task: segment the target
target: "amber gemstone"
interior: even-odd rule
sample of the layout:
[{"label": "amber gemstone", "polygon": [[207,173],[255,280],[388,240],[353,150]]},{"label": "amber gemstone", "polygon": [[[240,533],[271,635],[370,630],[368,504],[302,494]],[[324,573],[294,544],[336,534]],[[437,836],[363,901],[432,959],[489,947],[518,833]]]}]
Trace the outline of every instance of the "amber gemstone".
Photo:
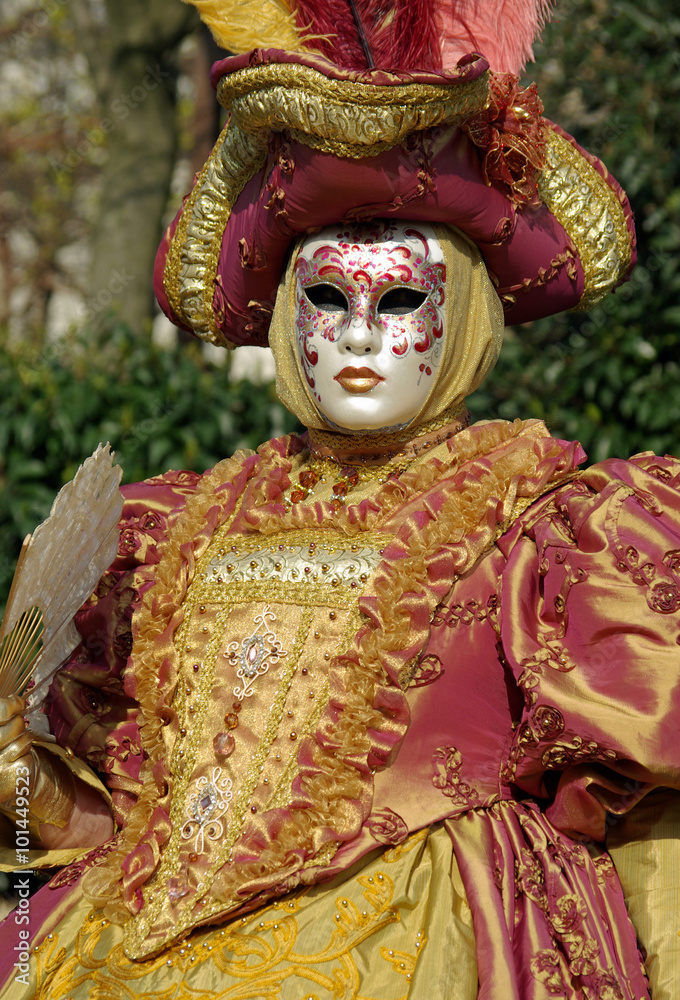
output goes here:
[{"label": "amber gemstone", "polygon": [[334,496],[346,496],[348,492],[349,488],[347,482],[343,481],[339,481],[333,485],[333,492]]},{"label": "amber gemstone", "polygon": [[193,863],[197,861],[199,856],[195,853],[190,853],[189,856],[189,861]]},{"label": "amber gemstone", "polygon": [[337,511],[341,510],[343,506],[343,501],[338,497],[333,497],[331,501],[331,505],[334,510]]},{"label": "amber gemstone", "polygon": [[340,472],[340,476],[351,486],[356,486],[359,480],[359,474],[356,468],[349,466],[344,466]]},{"label": "amber gemstone", "polygon": [[293,504],[301,503],[306,497],[306,492],[301,489],[296,489],[291,492],[290,499]]},{"label": "amber gemstone", "polygon": [[238,725],[238,716],[232,712],[225,715],[225,722],[230,729],[235,729]]},{"label": "amber gemstone", "polygon": [[221,732],[214,737],[213,744],[214,750],[217,755],[224,758],[228,757],[233,753],[235,746],[234,736],[230,733],[225,732]]},{"label": "amber gemstone", "polygon": [[299,481],[302,487],[306,489],[312,489],[317,483],[319,479],[318,474],[312,470],[308,469],[303,471],[299,474]]}]

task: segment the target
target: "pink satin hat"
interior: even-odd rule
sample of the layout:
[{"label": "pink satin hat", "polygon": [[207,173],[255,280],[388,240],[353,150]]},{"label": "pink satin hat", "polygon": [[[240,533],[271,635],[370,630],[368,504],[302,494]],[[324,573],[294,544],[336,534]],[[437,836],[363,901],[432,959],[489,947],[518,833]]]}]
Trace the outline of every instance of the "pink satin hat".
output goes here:
[{"label": "pink satin hat", "polygon": [[584,151],[571,136],[542,116],[542,106],[534,86],[521,90],[514,75],[489,73],[487,60],[476,54],[462,57],[454,71],[395,73],[382,70],[344,70],[321,56],[261,49],[219,61],[211,76],[229,119],[210,157],[163,240],[156,259],[155,288],[161,307],[175,324],[221,346],[265,345],[276,293],[290,246],[300,235],[336,222],[374,218],[432,221],[454,225],[479,247],[504,308],[507,323],[521,323],[572,308],[589,308],[628,277],[635,262],[635,235],[629,200],[600,160]]}]

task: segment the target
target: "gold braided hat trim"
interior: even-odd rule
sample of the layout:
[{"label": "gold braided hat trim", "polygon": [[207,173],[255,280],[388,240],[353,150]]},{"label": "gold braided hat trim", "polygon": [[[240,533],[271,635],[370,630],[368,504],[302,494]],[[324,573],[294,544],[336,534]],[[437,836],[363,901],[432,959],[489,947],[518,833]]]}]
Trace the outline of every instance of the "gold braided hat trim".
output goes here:
[{"label": "gold braided hat trim", "polygon": [[413,132],[443,124],[452,124],[482,110],[488,101],[488,72],[471,81],[446,85],[417,82],[386,86],[360,83],[352,80],[330,79],[316,68],[294,63],[275,63],[241,69],[222,77],[217,90],[218,100],[231,115],[233,123],[246,132],[287,130],[299,142],[335,155],[352,158],[375,156],[402,141]]},{"label": "gold braided hat trim", "polygon": [[267,153],[267,134],[248,134],[228,121],[186,202],[168,251],[163,278],[164,288],[173,313],[201,339],[225,347],[234,347],[226,339],[216,324],[213,306],[214,286],[223,236],[234,204],[246,184],[265,164]]},{"label": "gold braided hat trim", "polygon": [[578,252],[584,273],[584,289],[576,310],[589,310],[618,285],[630,268],[632,260],[632,248],[624,208],[616,192],[594,166],[564,137],[551,131],[548,140],[546,164],[539,177],[539,197],[570,236]]}]

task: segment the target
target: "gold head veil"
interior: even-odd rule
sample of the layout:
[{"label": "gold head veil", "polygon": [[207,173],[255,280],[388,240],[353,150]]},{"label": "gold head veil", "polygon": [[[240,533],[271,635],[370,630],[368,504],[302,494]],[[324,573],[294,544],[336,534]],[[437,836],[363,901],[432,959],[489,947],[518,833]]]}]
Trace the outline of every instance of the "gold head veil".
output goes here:
[{"label": "gold head veil", "polygon": [[[443,250],[446,273],[445,329],[442,358],[430,393],[422,409],[409,426],[415,437],[419,428],[463,403],[466,396],[477,388],[493,368],[500,352],[504,322],[502,308],[478,248],[459,232],[447,226],[435,224],[433,228]],[[295,244],[285,273],[278,290],[269,337],[275,360],[277,394],[286,407],[307,427],[325,430],[333,429],[316,407],[309,391],[296,346],[294,268],[305,236]]]}]

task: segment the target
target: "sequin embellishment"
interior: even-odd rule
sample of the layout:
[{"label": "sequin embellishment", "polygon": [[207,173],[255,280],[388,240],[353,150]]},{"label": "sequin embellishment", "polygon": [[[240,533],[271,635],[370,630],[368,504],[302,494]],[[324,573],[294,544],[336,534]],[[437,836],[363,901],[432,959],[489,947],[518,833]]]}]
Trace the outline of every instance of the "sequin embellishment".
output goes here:
[{"label": "sequin embellishment", "polygon": [[197,854],[203,854],[206,838],[213,841],[222,838],[224,828],[221,819],[227,811],[233,795],[231,779],[222,775],[222,767],[214,767],[211,779],[204,775],[195,780],[195,793],[189,797],[186,809],[187,820],[181,830],[182,839],[189,840],[195,836],[194,849]]},{"label": "sequin embellishment", "polygon": [[371,546],[353,547],[352,551],[319,545],[298,544],[275,547],[271,550],[232,552],[217,555],[210,560],[206,577],[207,583],[228,584],[235,582],[250,582],[263,579],[310,585],[320,582],[329,582],[333,579],[344,586],[356,586],[363,583],[373,572],[381,560],[380,552]]},{"label": "sequin embellishment", "polygon": [[233,689],[234,696],[240,701],[254,694],[253,682],[267,672],[270,666],[277,663],[281,657],[287,655],[275,632],[269,628],[269,623],[276,622],[276,617],[266,604],[262,612],[254,617],[255,631],[241,642],[235,641],[228,644],[224,653],[232,666],[238,666],[237,675],[242,684]]}]

